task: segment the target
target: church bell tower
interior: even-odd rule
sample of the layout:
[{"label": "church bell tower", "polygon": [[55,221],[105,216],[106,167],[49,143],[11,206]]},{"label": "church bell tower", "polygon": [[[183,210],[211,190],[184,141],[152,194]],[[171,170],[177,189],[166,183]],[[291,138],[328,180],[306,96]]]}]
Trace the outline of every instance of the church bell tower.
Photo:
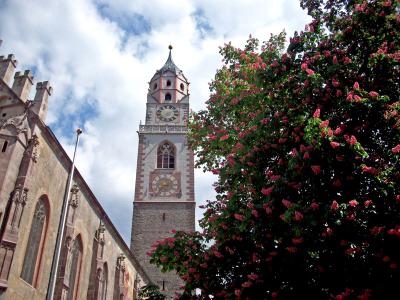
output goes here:
[{"label": "church bell tower", "polygon": [[189,109],[189,82],[173,61],[171,54],[172,46],[169,46],[169,56],[163,67],[157,71],[150,81],[147,97],[145,125],[139,125],[139,137],[135,192],[133,206],[133,214],[131,244],[131,249],[142,264],[153,282],[159,286],[161,291],[170,297],[174,296],[175,291],[179,291],[179,287],[183,283],[174,272],[162,273],[155,266],[150,264],[147,253],[155,242],[171,235],[171,230],[195,231],[194,172],[194,162],[193,151],[188,147],[187,138],[187,125]]}]

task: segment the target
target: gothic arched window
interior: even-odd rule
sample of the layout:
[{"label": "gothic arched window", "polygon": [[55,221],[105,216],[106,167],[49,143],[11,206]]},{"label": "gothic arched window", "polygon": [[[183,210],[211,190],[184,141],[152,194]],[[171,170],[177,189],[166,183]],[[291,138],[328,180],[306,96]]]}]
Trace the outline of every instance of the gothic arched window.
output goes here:
[{"label": "gothic arched window", "polygon": [[82,242],[80,236],[77,236],[74,241],[72,245],[71,250],[69,261],[70,266],[69,267],[69,278],[68,282],[69,286],[67,300],[73,300],[78,299],[77,294],[78,294],[79,280],[80,271],[82,260],[82,253],[83,249]]},{"label": "gothic arched window", "polygon": [[174,146],[168,142],[164,142],[158,147],[157,154],[157,168],[168,169],[174,169],[175,167],[175,155]]},{"label": "gothic arched window", "polygon": [[30,231],[25,255],[23,266],[21,274],[21,278],[32,285],[32,286],[36,286],[37,284],[40,268],[42,256],[42,252],[45,242],[46,237],[49,214],[48,202],[46,197],[42,196],[38,201],[35,207],[33,218]]}]

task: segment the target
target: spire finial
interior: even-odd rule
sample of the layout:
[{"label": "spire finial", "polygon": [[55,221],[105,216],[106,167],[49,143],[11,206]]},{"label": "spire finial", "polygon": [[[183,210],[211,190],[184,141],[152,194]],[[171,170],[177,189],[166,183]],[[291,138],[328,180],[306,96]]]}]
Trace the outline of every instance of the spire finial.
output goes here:
[{"label": "spire finial", "polygon": [[173,47],[171,44],[168,46],[169,52],[169,54],[167,60],[164,65],[158,72],[162,74],[164,72],[168,70],[177,73],[175,74],[182,73],[182,72],[175,64],[172,59],[172,51]]}]

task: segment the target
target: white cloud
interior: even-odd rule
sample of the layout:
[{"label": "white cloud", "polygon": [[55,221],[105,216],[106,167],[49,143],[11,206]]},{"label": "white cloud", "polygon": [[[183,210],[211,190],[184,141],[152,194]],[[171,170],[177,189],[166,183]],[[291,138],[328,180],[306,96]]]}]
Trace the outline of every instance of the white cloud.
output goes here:
[{"label": "white cloud", "polygon": [[[130,239],[131,216],[136,167],[138,121],[144,119],[147,83],[157,69],[161,67],[167,58],[167,44],[174,44],[173,57],[191,83],[191,105],[194,110],[202,109],[209,93],[208,86],[221,62],[218,47],[229,41],[241,47],[250,34],[263,40],[285,28],[289,34],[295,29],[303,29],[307,19],[296,0],[275,1],[251,0],[154,1],[142,0],[88,0],[66,1],[15,0],[3,2],[0,12],[0,38],[5,40],[0,54],[15,53],[21,68],[35,67],[37,80],[50,80],[54,88],[54,94],[50,99],[47,123],[54,129],[57,136],[68,152],[72,152],[74,127],[83,126],[84,130],[77,159],[78,168],[126,240]],[[215,176],[196,171],[196,197],[198,204],[214,196],[212,185]],[[125,23],[132,19],[132,27]],[[198,209],[197,218],[202,213]]]}]

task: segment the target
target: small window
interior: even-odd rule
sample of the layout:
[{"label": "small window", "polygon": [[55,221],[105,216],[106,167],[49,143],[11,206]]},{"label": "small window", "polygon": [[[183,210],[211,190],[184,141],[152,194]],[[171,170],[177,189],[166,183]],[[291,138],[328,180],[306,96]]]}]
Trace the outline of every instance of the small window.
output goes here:
[{"label": "small window", "polygon": [[165,282],[163,279],[162,284],[162,291],[165,291]]},{"label": "small window", "polygon": [[164,212],[162,215],[162,219],[164,222],[166,218],[166,214]]},{"label": "small window", "polygon": [[167,80],[167,86],[171,86],[171,81],[169,80]]},{"label": "small window", "polygon": [[158,86],[156,82],[153,86],[153,90],[156,90]]},{"label": "small window", "polygon": [[183,92],[184,90],[184,84],[182,82],[180,85],[180,88]]},{"label": "small window", "polygon": [[166,93],[168,94],[165,94],[165,101],[171,101],[172,97],[170,93]]},{"label": "small window", "polygon": [[0,152],[4,152],[2,153],[6,152],[8,144],[8,141],[4,141],[2,148],[2,151]]},{"label": "small window", "polygon": [[4,113],[3,112],[2,117],[5,117],[7,114],[8,113]]}]

